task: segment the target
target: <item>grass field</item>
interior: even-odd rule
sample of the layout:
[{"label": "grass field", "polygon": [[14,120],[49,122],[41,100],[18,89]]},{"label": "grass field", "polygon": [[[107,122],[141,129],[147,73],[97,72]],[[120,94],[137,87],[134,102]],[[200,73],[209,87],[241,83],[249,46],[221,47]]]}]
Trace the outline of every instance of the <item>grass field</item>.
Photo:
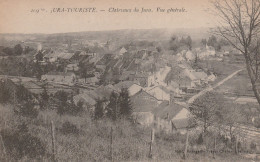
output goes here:
[{"label": "grass field", "polygon": [[[73,116],[67,115],[61,116],[57,115],[55,111],[51,110],[47,110],[41,111],[36,119],[26,119],[16,116],[12,110],[12,106],[8,105],[2,106],[1,104],[0,109],[0,124],[2,130],[14,130],[23,122],[28,123],[29,133],[38,138],[43,142],[46,148],[45,154],[37,158],[40,161],[45,160],[50,161],[52,151],[51,128],[51,121],[53,121],[55,126],[55,133],[56,159],[59,161],[111,161],[111,148],[112,146],[113,158],[114,161],[182,161],[183,152],[176,152],[176,150],[184,150],[185,135],[176,134],[170,135],[160,132],[156,132],[152,150],[153,158],[148,158],[150,143],[150,135],[151,129],[139,126],[129,122],[126,120],[122,120],[115,123],[105,119],[98,121],[94,121],[89,118],[87,113],[84,113],[79,116]],[[217,153],[215,159],[213,159],[213,155],[207,152],[196,154],[198,153],[188,153],[187,161],[247,161],[240,156],[233,153]],[[14,156],[10,156],[7,149],[7,155],[1,153],[1,161],[8,159],[8,161],[15,160]],[[190,140],[190,149],[192,149],[197,137],[191,135]],[[66,128],[64,132],[64,123],[68,122],[76,127],[75,129]],[[23,157],[20,161],[33,161],[35,158]],[[113,129],[112,136],[112,145],[111,146],[111,128]]]}]

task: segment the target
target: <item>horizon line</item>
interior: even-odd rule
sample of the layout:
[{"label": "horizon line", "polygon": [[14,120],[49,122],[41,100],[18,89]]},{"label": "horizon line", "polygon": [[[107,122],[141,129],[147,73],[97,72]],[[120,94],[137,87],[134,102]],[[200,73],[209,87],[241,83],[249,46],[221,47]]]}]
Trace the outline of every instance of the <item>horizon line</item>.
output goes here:
[{"label": "horizon line", "polygon": [[6,35],[11,34],[9,35],[13,34],[28,35],[45,35],[62,34],[74,33],[87,32],[99,32],[112,31],[129,30],[168,30],[185,29],[191,29],[206,28],[210,29],[214,27],[189,27],[181,28],[183,27],[178,27],[176,28],[131,28],[133,29],[129,28],[115,29],[111,29],[105,30],[107,29],[101,30],[92,30],[76,31],[61,32],[45,33],[40,33],[42,32],[36,33],[23,33],[19,32],[9,33],[1,33],[1,32],[0,30],[0,34],[4,34],[2,35],[8,34]]}]

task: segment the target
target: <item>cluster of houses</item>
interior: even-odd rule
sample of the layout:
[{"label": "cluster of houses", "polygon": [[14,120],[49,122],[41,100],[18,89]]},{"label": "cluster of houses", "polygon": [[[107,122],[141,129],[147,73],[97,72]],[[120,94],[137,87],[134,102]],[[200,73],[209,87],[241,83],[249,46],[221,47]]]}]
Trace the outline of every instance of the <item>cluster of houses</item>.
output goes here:
[{"label": "cluster of houses", "polygon": [[[113,91],[119,93],[122,88],[127,88],[130,96],[132,105],[134,109],[134,118],[136,122],[146,126],[153,125],[159,129],[163,129],[169,131],[179,130],[189,125],[189,112],[186,105],[183,101],[185,95],[210,82],[214,81],[217,77],[213,74],[208,74],[201,70],[194,70],[187,62],[193,59],[193,52],[189,51],[184,51],[176,55],[167,55],[167,52],[161,53],[161,57],[155,57],[159,54],[155,47],[137,49],[132,47],[122,47],[111,53],[100,53],[89,49],[72,53],[66,52],[42,51],[42,62],[47,63],[55,63],[66,62],[66,66],[63,72],[50,72],[40,77],[44,81],[73,86],[79,84],[88,86],[92,85],[92,88],[81,89],[79,94],[74,97],[75,104],[82,100],[87,110],[93,110],[97,99],[104,98],[109,99],[110,95]],[[75,74],[79,69],[79,61],[84,62],[93,63],[94,69],[91,77],[81,78]],[[116,78],[117,81],[108,82],[108,85],[99,85],[100,77],[105,73],[112,72],[111,80]],[[210,55],[214,55],[213,49],[209,47],[204,52]],[[202,53],[200,57],[204,57]],[[118,74],[114,74],[116,70]]]}]

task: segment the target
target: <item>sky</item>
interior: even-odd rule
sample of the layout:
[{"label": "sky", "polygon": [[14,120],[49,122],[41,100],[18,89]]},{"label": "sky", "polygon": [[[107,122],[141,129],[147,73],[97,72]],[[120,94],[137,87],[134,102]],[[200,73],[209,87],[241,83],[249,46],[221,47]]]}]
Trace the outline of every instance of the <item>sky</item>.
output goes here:
[{"label": "sky", "polygon": [[[165,28],[189,28],[210,27],[214,27],[214,16],[205,11],[211,6],[208,0],[142,0],[144,1],[136,0],[70,0],[72,1],[64,0],[0,0],[0,17],[1,21],[0,26],[0,33],[61,33],[68,32],[91,31],[113,30],[122,29],[142,29]],[[55,12],[51,13],[52,10],[57,11],[57,8],[90,8],[95,7],[97,12],[72,12]],[[109,8],[122,9],[132,9],[137,8],[141,12],[141,8],[152,9],[153,12],[146,13],[136,12],[109,12]],[[167,9],[180,9],[184,8],[186,12],[173,12],[167,13]],[[157,12],[158,7],[165,10],[165,12]],[[38,13],[31,11],[35,11],[39,9]]]}]

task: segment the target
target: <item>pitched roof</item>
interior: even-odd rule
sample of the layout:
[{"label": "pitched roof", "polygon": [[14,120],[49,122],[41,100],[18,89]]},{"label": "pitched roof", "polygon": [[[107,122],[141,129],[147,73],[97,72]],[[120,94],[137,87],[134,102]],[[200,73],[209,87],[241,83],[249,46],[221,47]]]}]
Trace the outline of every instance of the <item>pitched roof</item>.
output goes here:
[{"label": "pitched roof", "polygon": [[134,75],[136,73],[133,71],[124,71],[121,75],[119,79],[122,80],[126,80],[130,75]]},{"label": "pitched roof", "polygon": [[83,94],[79,94],[73,97],[74,102],[77,103],[80,101],[82,101],[91,105],[94,106],[96,103],[95,99],[94,99],[87,94],[85,93],[81,93]]},{"label": "pitched roof", "polygon": [[117,89],[119,91],[123,88],[127,88],[127,89],[133,85],[134,83],[134,81],[124,81],[120,82],[114,85],[115,89]]},{"label": "pitched roof", "polygon": [[74,53],[61,52],[57,52],[51,53],[51,52],[47,54],[43,57],[48,57],[46,58],[51,57],[53,57],[65,59],[70,59],[73,55],[74,57]]},{"label": "pitched roof", "polygon": [[196,72],[192,72],[194,76],[198,79],[205,79],[207,76],[208,75],[204,72],[198,72],[194,71]]},{"label": "pitched roof", "polygon": [[182,119],[172,120],[172,123],[175,128],[178,129],[186,128],[190,126],[190,124],[191,124],[189,119],[187,117],[186,119]]},{"label": "pitched roof", "polygon": [[169,118],[168,119],[169,120],[170,120],[174,118],[182,109],[183,109],[185,108],[181,105],[175,103],[171,103],[167,105],[165,104],[160,104],[153,112],[155,115],[156,116],[162,119],[166,119],[167,120],[167,113]]},{"label": "pitched roof", "polygon": [[136,73],[135,76],[137,78],[145,78],[149,76],[149,74],[144,72],[145,73]]},{"label": "pitched roof", "polygon": [[143,87],[139,86],[141,85],[134,84],[132,85],[128,88],[129,94],[129,96],[132,96],[139,92],[141,90],[142,90]]},{"label": "pitched roof", "polygon": [[65,76],[69,76],[76,75],[72,72],[66,72],[68,73],[60,72],[56,72],[52,71],[44,75],[56,75]]},{"label": "pitched roof", "polygon": [[141,90],[131,97],[131,102],[135,112],[146,112],[153,111],[158,105],[158,100],[154,97],[146,92],[142,90]]},{"label": "pitched roof", "polygon": [[119,52],[120,53],[122,54],[127,52],[127,50],[123,47],[122,47]]}]

